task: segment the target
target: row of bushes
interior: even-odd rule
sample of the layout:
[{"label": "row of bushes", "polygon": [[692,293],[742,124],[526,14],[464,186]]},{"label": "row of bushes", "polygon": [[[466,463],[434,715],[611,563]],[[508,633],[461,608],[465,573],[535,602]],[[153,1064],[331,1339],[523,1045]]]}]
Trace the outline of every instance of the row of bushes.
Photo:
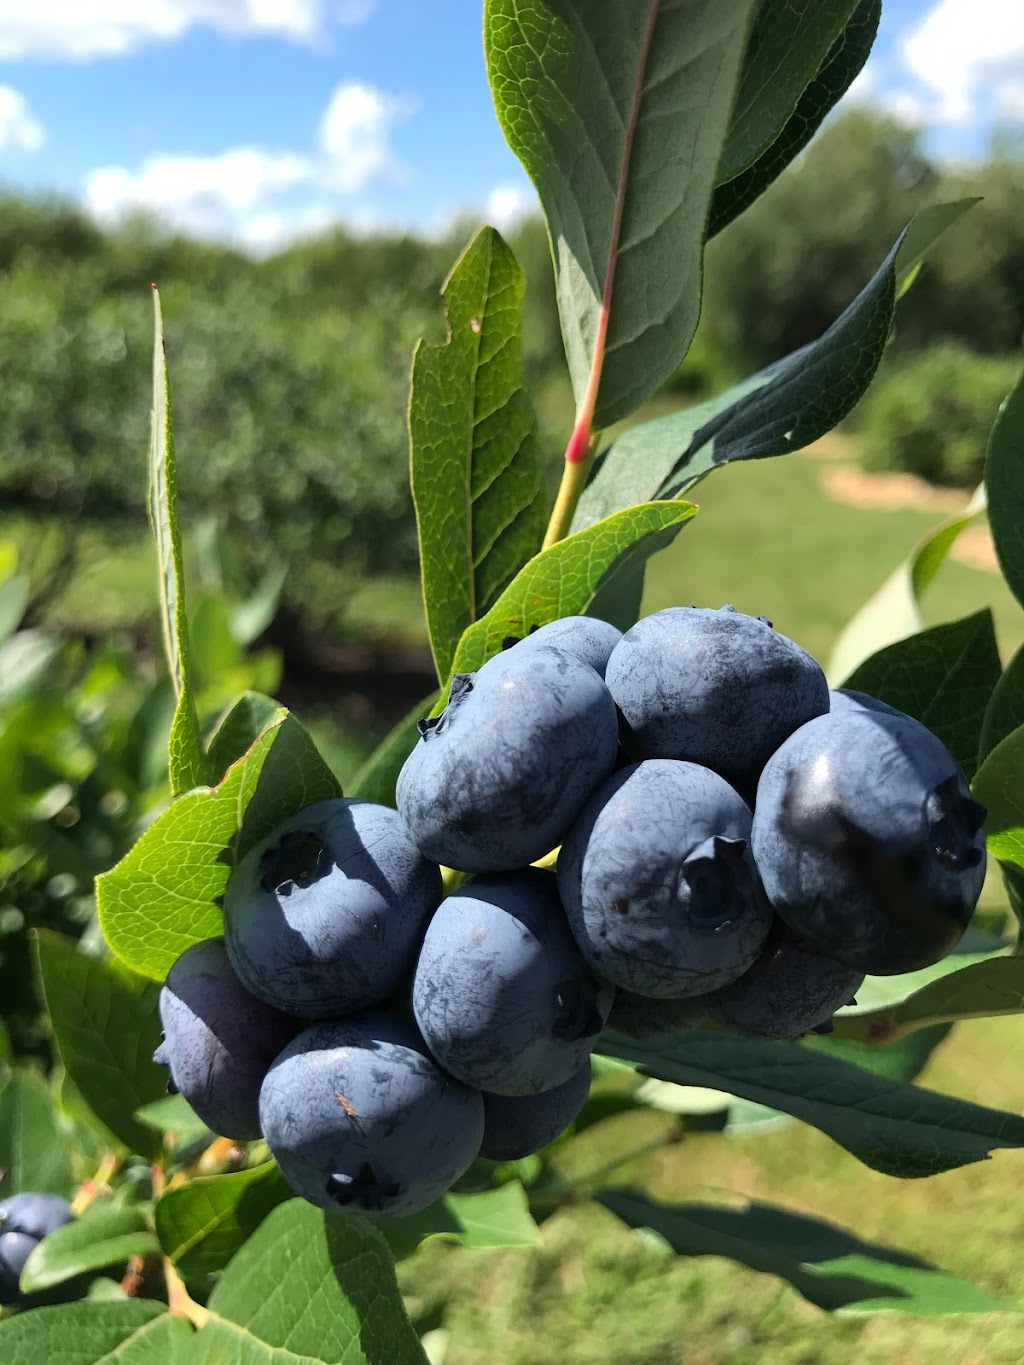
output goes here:
[{"label": "row of bushes", "polygon": [[870,470],[908,472],[934,483],[963,487],[977,486],[983,475],[987,438],[1000,403],[1020,376],[1022,356],[983,356],[953,342],[945,342],[886,364],[849,423],[862,437],[862,460]]}]

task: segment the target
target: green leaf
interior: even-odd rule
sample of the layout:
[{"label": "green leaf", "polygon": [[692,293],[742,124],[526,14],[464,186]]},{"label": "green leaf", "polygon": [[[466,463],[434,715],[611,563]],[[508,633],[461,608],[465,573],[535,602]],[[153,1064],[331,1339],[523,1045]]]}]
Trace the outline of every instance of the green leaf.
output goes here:
[{"label": "green leaf", "polygon": [[395,788],[398,775],[406,759],[419,738],[418,722],[431,715],[442,693],[434,692],[414,707],[392,730],[364,763],[351,783],[350,796],[391,806],[395,805]]},{"label": "green leaf", "polygon": [[[924,980],[897,1001],[890,1003],[874,1000],[864,992],[858,992],[856,1009],[840,1011],[836,1017],[836,1030],[842,1037],[871,1042],[882,1042],[903,1037],[927,1026],[969,1019],[1021,1013],[1024,1008],[1024,960],[1001,953],[965,960],[954,956],[946,961],[962,963],[957,969]],[[921,977],[926,973],[912,973],[910,978]]]},{"label": "green leaf", "polygon": [[429,1238],[438,1237],[473,1249],[496,1249],[539,1245],[539,1230],[530,1210],[528,1198],[520,1180],[511,1180],[493,1189],[474,1194],[449,1194],[420,1213],[405,1217],[374,1220],[376,1226],[387,1241],[396,1260],[413,1254]]},{"label": "green leaf", "polygon": [[61,1125],[49,1087],[41,1078],[29,1071],[17,1069],[10,1073],[0,1089],[0,1199],[21,1192],[52,1193],[67,1197],[73,1187],[67,1131]]},{"label": "green leaf", "polygon": [[985,828],[989,851],[1000,860],[1024,867],[1024,726],[1021,726],[1000,742],[987,756],[975,775],[972,787],[974,795],[988,810]]},{"label": "green leaf", "polygon": [[165,1096],[142,1106],[136,1111],[135,1116],[138,1121],[162,1134],[172,1134],[181,1142],[190,1142],[208,1134],[211,1142],[214,1136],[212,1132],[194,1112],[182,1095],[165,1095]]},{"label": "green leaf", "polygon": [[418,525],[423,595],[429,637],[439,680],[447,678],[461,633],[489,609],[517,572],[541,547],[546,521],[543,473],[532,408],[523,386],[521,325],[525,278],[512,252],[494,229],[486,227],[473,237],[442,290],[449,329],[446,343],[436,347],[421,340],[414,357],[409,418],[412,488]]},{"label": "green leaf", "polygon": [[1024,723],[1024,646],[1012,658],[995,686],[983,719],[979,750],[979,763],[1003,740]]},{"label": "green leaf", "polygon": [[27,574],[16,572],[8,575],[0,581],[0,643],[5,642],[17,629],[28,605],[30,593],[30,584]]},{"label": "green leaf", "polygon": [[896,1312],[925,1316],[1023,1310],[1015,1303],[999,1299],[917,1257],[883,1245],[866,1242],[834,1224],[761,1202],[744,1200],[732,1208],[705,1203],[664,1204],[632,1189],[605,1189],[595,1198],[630,1227],[652,1229],[665,1238],[677,1255],[722,1255],[750,1268],[782,1278],[817,1307],[846,1315]]},{"label": "green leaf", "polygon": [[923,538],[914,551],[890,576],[848,623],[834,646],[828,670],[830,680],[836,686],[876,651],[920,631],[924,624],[920,610],[921,599],[962,531],[974,523],[985,511],[984,489],[980,488],[963,514],[947,520]]},{"label": "green leaf", "polygon": [[813,1035],[803,1040],[803,1045],[854,1064],[878,1075],[897,1081],[912,1081],[921,1073],[934,1050],[950,1033],[952,1025],[947,1023],[919,1026],[913,1031],[887,1042],[868,1042],[836,1033],[823,1037]]},{"label": "green leaf", "polygon": [[476,1194],[448,1194],[443,1201],[459,1230],[459,1240],[463,1246],[480,1249],[536,1246],[540,1244],[539,1231],[530,1211],[527,1196],[520,1181],[510,1181],[494,1189]]},{"label": "green leaf", "polygon": [[822,66],[800,97],[794,110],[776,139],[753,164],[740,174],[716,187],[712,201],[707,236],[710,240],[758,198],[807,145],[826,116],[850,87],[866,62],[876,37],[881,13],[881,0],[860,0],[843,32],[833,45]]},{"label": "green leaf", "polygon": [[156,547],[159,573],[161,614],[165,651],[177,701],[169,738],[169,770],[172,794],[177,795],[205,782],[207,771],[202,745],[195,697],[190,676],[188,625],[185,603],[182,547],[178,516],[175,457],[171,425],[169,387],[159,292],[153,287],[154,315],[153,396],[149,472],[149,511]]},{"label": "green leaf", "polygon": [[872,1169],[903,1178],[926,1176],[984,1159],[995,1148],[1024,1146],[1024,1118],[972,1104],[875,1075],[849,1063],[814,1052],[795,1043],[764,1042],[708,1032],[640,1044],[609,1032],[602,1036],[602,1050],[636,1065],[644,1073],[681,1084],[720,1090],[786,1112],[821,1130]]},{"label": "green leaf", "polygon": [[126,1298],[113,1301],[91,1300],[33,1310],[0,1321],[0,1359],[15,1365],[110,1365],[193,1365],[189,1351],[194,1337],[186,1320],[169,1316],[164,1305],[151,1300]]},{"label": "green leaf", "polygon": [[181,1273],[187,1278],[200,1277],[223,1269],[274,1208],[294,1197],[274,1163],[268,1162],[250,1169],[231,1174],[193,1178],[186,1184],[167,1192],[156,1205],[156,1230],[164,1253],[176,1262]]},{"label": "green leaf", "polygon": [[111,959],[99,958],[79,952],[74,940],[41,930],[36,940],[42,989],[61,1061],[84,1101],[107,1129],[131,1151],[152,1158],[158,1155],[162,1144],[155,1132],[134,1119],[135,1110],[165,1093],[166,1071],[152,1062],[152,1055],[159,1043],[158,988]]},{"label": "green leaf", "polygon": [[728,182],[753,165],[780,137],[804,92],[844,32],[858,0],[761,0],[751,29],[736,90],[730,125],[717,170],[717,183]]},{"label": "green leaf", "polygon": [[251,645],[273,622],[287,576],[287,565],[283,563],[270,563],[250,596],[243,601],[232,605],[230,612],[230,627],[232,636],[240,646]]},{"label": "green leaf", "polygon": [[755,0],[643,0],[627,5],[604,5],[592,0],[486,0],[484,12],[485,53],[498,118],[508,142],[538,189],[552,242],[562,331],[578,410],[585,411],[596,397],[595,427],[604,427],[630,414],[671,375],[688,349],[699,316],[705,222]]},{"label": "green leaf", "polygon": [[898,288],[926,249],[976,201],[966,200],[925,209],[908,225],[871,281],[823,336],[708,402],[629,429],[603,452],[578,506],[572,529],[579,529],[628,505],[676,495],[719,465],[733,461],[774,456],[801,449],[832,429],[860,399],[877,369],[889,335]]},{"label": "green leaf", "polygon": [[283,719],[288,713],[276,700],[259,692],[247,691],[240,696],[220,718],[209,742],[208,753],[210,768],[216,780],[220,781],[231,765],[243,757],[266,730]]},{"label": "green leaf", "polygon": [[340,789],[305,729],[287,712],[262,734],[245,756],[233,764],[218,787],[191,792],[177,799],[145,832],[128,854],[110,871],[96,880],[100,924],[109,946],[126,964],[144,975],[163,980],[174,960],[192,944],[222,933],[221,901],[231,873],[248,848],[294,813],[315,802],[340,795]]},{"label": "green leaf", "polygon": [[843,685],[869,694],[920,720],[946,744],[969,778],[975,773],[983,718],[1001,669],[991,614],[988,608],[960,621],[937,626],[886,647],[860,665]]},{"label": "green leaf", "polygon": [[79,1219],[58,1229],[42,1240],[30,1254],[21,1276],[22,1291],[33,1293],[47,1289],[83,1274],[123,1262],[135,1255],[144,1257],[159,1252],[159,1243],[148,1225],[148,1211],[145,1206],[136,1204],[119,1206],[95,1205]]},{"label": "green leaf", "polygon": [[220,1365],[228,1361],[256,1365],[408,1365],[424,1365],[425,1356],[403,1308],[387,1243],[365,1220],[323,1214],[303,1201],[293,1200],[271,1212],[230,1263],[207,1302],[212,1318],[195,1337],[194,1365]]},{"label": "green leaf", "polygon": [[986,482],[990,505],[989,522],[998,559],[1005,579],[1018,601],[1024,604],[1024,375],[1003,403],[990,437],[986,467]]},{"label": "green leaf", "polygon": [[586,614],[598,593],[621,572],[627,573],[658,550],[665,548],[697,510],[691,502],[668,501],[630,508],[552,545],[527,564],[484,617],[466,631],[459,643],[454,662],[453,672],[472,672],[501,649],[503,640],[509,636],[524,637],[531,628],[568,615]]}]

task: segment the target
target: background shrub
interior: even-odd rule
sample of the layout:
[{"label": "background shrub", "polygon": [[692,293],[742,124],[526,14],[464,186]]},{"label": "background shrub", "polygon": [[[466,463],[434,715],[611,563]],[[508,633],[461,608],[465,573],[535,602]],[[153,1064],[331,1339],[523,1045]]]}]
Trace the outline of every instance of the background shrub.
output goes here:
[{"label": "background shrub", "polygon": [[891,363],[870,389],[855,415],[854,424],[863,436],[863,462],[871,470],[903,470],[932,482],[967,487],[977,485],[983,474],[987,439],[994,413],[1019,372],[1020,359],[977,355],[959,343],[948,341]]}]

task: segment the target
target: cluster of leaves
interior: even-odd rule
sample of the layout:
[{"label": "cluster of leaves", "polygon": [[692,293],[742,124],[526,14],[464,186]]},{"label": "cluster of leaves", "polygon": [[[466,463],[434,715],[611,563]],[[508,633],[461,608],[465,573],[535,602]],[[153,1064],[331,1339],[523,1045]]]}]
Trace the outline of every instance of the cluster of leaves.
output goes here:
[{"label": "cluster of leaves", "polygon": [[[918,213],[854,300],[818,339],[702,406],[629,429],[599,449],[601,430],[631,414],[677,369],[697,326],[706,235],[746,208],[799,150],[865,61],[878,11],[872,0],[637,4],[600,12],[575,0],[486,0],[487,64],[500,122],[539,190],[552,240],[560,315],[577,409],[559,494],[549,510],[533,408],[523,380],[521,267],[500,235],[486,227],[472,239],[445,287],[448,339],[417,348],[408,423],[426,619],[441,691],[455,671],[472,671],[509,637],[564,615],[591,612],[627,625],[635,618],[646,560],[693,520],[698,508],[681,497],[725,462],[787,454],[828,430],[859,400],[882,358],[898,298],[913,280],[921,255],[970,205],[946,204]],[[572,1185],[559,1179],[548,1153],[503,1167],[480,1161],[439,1205],[412,1219],[373,1223],[315,1212],[292,1200],[261,1143],[239,1150],[201,1131],[178,1098],[160,1099],[161,1073],[148,1059],[157,1034],[156,986],[185,947],[220,931],[222,894],[237,860],[275,824],[339,787],[302,724],[262,692],[246,691],[211,729],[195,663],[196,623],[186,613],[167,374],[158,308],[150,482],[172,696],[168,772],[173,801],[99,885],[99,920],[111,957],[90,956],[61,936],[39,935],[37,966],[62,1067],[59,1098],[27,1069],[11,1072],[0,1150],[12,1186],[28,1187],[23,1153],[59,1149],[61,1124],[70,1166],[31,1174],[63,1191],[86,1164],[82,1219],[44,1242],[26,1267],[25,1289],[92,1295],[0,1321],[0,1351],[30,1360],[89,1329],[82,1364],[105,1359],[421,1362],[424,1354],[399,1302],[392,1263],[436,1235],[479,1247],[534,1244],[539,1222],[568,1198],[592,1195],[629,1226],[655,1229],[679,1255],[720,1254],[785,1277],[810,1300],[829,1309],[974,1312],[1009,1306],[919,1260],[772,1206],[660,1205],[639,1192],[610,1188],[608,1167]],[[872,1169],[905,1179],[934,1175],[1024,1144],[1024,1119],[915,1086],[926,1056],[956,1019],[1022,1010],[1024,960],[1014,947],[973,927],[953,957],[912,976],[868,980],[831,1040],[769,1044],[708,1032],[649,1044],[605,1034],[596,1083],[575,1131],[639,1106],[668,1110],[667,1141],[710,1090],[726,1097],[727,1125],[769,1110],[815,1126]],[[1024,923],[1024,654],[1002,671],[989,612],[922,632],[917,601],[972,511],[933,533],[840,641],[835,675],[920,718],[950,746],[989,810],[990,849],[1002,866],[1011,903]],[[1003,406],[990,441],[986,478],[992,530],[1008,585],[1024,604],[1024,380]],[[440,704],[436,693],[393,733],[357,778],[350,793],[388,801],[419,717]],[[125,1151],[147,1162],[140,1177]]]}]

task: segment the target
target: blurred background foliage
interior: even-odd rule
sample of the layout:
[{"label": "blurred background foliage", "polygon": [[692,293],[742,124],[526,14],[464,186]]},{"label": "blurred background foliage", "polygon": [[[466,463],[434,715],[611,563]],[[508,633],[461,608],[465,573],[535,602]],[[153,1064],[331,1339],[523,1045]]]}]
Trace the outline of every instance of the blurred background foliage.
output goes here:
[{"label": "blurred background foliage", "polygon": [[[18,1049],[43,1050],[27,966],[26,925],[90,932],[92,876],[117,860],[166,799],[161,753],[170,702],[157,642],[155,577],[145,507],[152,331],[149,282],[163,293],[193,629],[206,718],[246,686],[274,692],[302,714],[344,782],[382,734],[433,686],[421,615],[405,424],[410,360],[417,337],[444,338],[439,288],[477,223],[456,221],[442,237],[357,236],[341,227],[257,261],[226,245],[169,235],[142,218],[105,231],[68,203],[0,194],[0,994]],[[941,240],[898,315],[897,328],[877,382],[828,449],[857,470],[902,470],[964,490],[978,482],[993,414],[1019,366],[1024,317],[1024,166],[1018,149],[996,145],[983,165],[932,164],[914,131],[880,114],[857,109],[831,124],[770,191],[708,247],[704,315],[693,348],[668,387],[638,418],[702,399],[820,335],[863,286],[916,210],[938,200],[983,194],[983,202]],[[895,506],[850,508],[821,490],[821,453],[725,471],[701,491],[702,525],[653,562],[644,610],[682,600],[725,601],[763,613],[824,658],[841,625],[947,505],[927,494]],[[527,275],[524,359],[554,486],[572,416],[545,231],[537,218],[508,233]],[[944,572],[940,614],[952,617],[990,601],[1007,650],[1020,641],[1019,619],[996,576],[951,563]],[[781,540],[765,508],[786,508],[789,530]]]}]

